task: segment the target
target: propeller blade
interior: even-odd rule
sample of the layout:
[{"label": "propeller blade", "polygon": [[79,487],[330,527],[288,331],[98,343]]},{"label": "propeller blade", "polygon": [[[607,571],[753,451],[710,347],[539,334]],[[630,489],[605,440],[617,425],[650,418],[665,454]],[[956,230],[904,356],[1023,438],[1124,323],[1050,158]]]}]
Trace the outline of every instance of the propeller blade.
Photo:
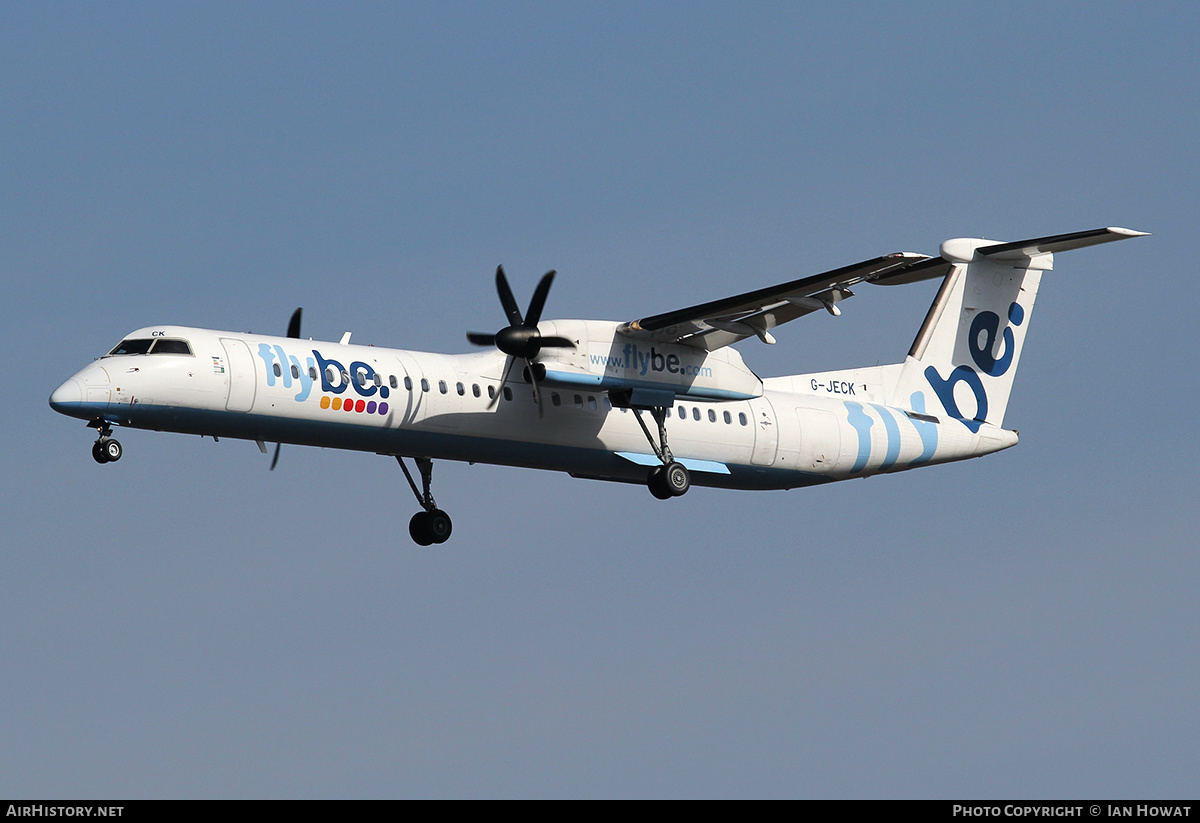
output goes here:
[{"label": "propeller blade", "polygon": [[490,347],[495,345],[495,335],[475,332],[468,332],[467,337],[468,341],[476,345]]},{"label": "propeller blade", "polygon": [[287,337],[292,338],[300,338],[300,333],[302,312],[302,308],[297,308],[290,318],[287,330]]},{"label": "propeller blade", "polygon": [[270,466],[270,471],[274,471],[276,467],[277,463],[279,459],[281,448],[281,443],[277,443],[272,460]]},{"label": "propeller blade", "polygon": [[575,342],[566,337],[548,336],[538,336],[539,344],[541,348],[576,348]]},{"label": "propeller blade", "polygon": [[498,266],[496,274],[496,286],[503,307],[511,325],[518,326],[523,324],[522,315],[507,281],[502,266]]},{"label": "propeller blade", "polygon": [[539,418],[544,417],[544,411],[541,397],[537,381],[535,363],[531,360],[527,360],[527,370],[529,375],[529,379],[533,389],[534,398],[538,408]]},{"label": "propeller blade", "polygon": [[498,387],[495,395],[489,403],[487,408],[489,411],[495,408],[499,401],[508,378],[512,366],[516,359],[510,355],[506,359],[505,367]]},{"label": "propeller blade", "polygon": [[525,316],[524,325],[535,328],[540,319],[550,287],[556,273],[554,269],[544,275],[536,288]]}]

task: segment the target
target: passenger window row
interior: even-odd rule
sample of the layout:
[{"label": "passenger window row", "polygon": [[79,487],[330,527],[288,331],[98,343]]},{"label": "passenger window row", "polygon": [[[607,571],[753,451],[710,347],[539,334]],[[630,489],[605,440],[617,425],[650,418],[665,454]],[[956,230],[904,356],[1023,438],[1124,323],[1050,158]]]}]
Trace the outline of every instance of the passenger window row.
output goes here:
[{"label": "passenger window row", "polygon": [[[613,409],[610,399],[604,394],[599,402],[594,395],[573,394],[572,403],[575,408],[596,411],[602,402],[605,412]],[[674,409],[667,408],[666,417],[671,418],[673,413],[681,420],[691,419],[700,422],[705,416],[699,407],[691,407],[690,416],[687,407],[680,405]],[[722,411],[719,418],[716,409],[709,408],[706,414],[708,421],[714,423],[721,419],[727,425],[733,425],[733,415],[729,410]],[[343,369],[339,375],[332,367],[328,367],[326,377],[332,384],[339,376],[343,382],[348,383],[351,376]],[[563,406],[563,396],[558,392],[550,392],[551,406],[558,407]],[[458,396],[465,397],[468,390],[464,382],[456,382],[453,389]],[[357,384],[363,387],[367,384],[366,372],[360,368],[355,376]],[[444,380],[437,380],[437,389],[440,394],[449,394],[450,390],[448,382]],[[471,397],[481,398],[483,394],[479,383],[471,383],[470,388]],[[427,377],[419,380],[421,392],[431,392],[431,383]],[[406,375],[403,379],[404,388],[408,391],[414,391],[413,379]],[[506,385],[503,389],[503,399],[510,402],[513,398],[512,388]],[[737,412],[738,425],[748,426],[748,418],[744,412]],[[489,384],[485,389],[489,401],[495,399],[496,387]],[[395,375],[390,375],[387,380],[391,388],[398,388],[400,382]],[[377,387],[382,386],[382,376],[375,374],[372,382]],[[316,380],[318,376],[316,367],[310,367],[309,372],[311,379]],[[298,377],[298,368],[293,364],[292,369],[293,377]],[[275,372],[278,377],[281,373],[279,365],[275,364]],[[623,413],[628,412],[628,408],[620,408]]]}]

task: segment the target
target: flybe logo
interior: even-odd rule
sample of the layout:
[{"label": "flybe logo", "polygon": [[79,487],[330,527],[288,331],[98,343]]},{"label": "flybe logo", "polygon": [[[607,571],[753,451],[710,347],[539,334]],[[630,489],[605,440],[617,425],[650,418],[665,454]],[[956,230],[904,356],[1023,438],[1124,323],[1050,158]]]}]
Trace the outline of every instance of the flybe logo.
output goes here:
[{"label": "flybe logo", "polygon": [[[1025,311],[1014,301],[1008,308],[1008,318],[1011,324],[999,333],[1000,317],[993,311],[980,311],[972,321],[968,336],[968,348],[972,360],[980,372],[992,377],[1000,377],[1010,369],[1015,352],[1015,340],[1012,327],[1022,325]],[[988,415],[988,398],[979,373],[969,365],[958,365],[945,380],[932,365],[927,367],[924,374],[948,414],[961,420],[970,431],[976,434]],[[969,420],[960,410],[954,396],[955,385],[960,382],[965,383],[973,394],[976,404],[975,412]],[[998,336],[1003,338],[1002,354],[998,357],[993,354]]]},{"label": "flybe logo", "polygon": [[[308,399],[315,384],[319,381],[321,394],[320,408],[372,414],[387,414],[388,408],[389,386],[383,385],[372,365],[361,361],[352,361],[348,367],[336,360],[324,357],[314,348],[303,365],[297,357],[287,354],[281,346],[259,343],[258,355],[264,364],[267,386],[274,386],[281,383],[284,388],[297,387],[295,402],[303,402]],[[358,397],[342,397],[350,387]]]},{"label": "flybe logo", "polygon": [[623,356],[607,355],[591,355],[592,364],[603,366],[607,371],[614,372],[625,370],[632,371],[642,376],[646,375],[648,371],[653,372],[706,377],[713,376],[711,367],[694,365],[686,362],[677,354],[663,354],[652,345],[648,352],[643,351],[635,344],[626,344],[621,351]]}]

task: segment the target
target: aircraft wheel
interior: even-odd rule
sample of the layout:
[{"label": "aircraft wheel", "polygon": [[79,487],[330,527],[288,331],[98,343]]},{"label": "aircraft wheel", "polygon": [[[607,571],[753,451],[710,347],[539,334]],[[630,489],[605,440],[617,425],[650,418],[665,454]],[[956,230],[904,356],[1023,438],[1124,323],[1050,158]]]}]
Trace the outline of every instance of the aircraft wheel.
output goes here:
[{"label": "aircraft wheel", "polygon": [[664,468],[663,466],[654,466],[649,473],[647,483],[649,490],[654,497],[661,500],[666,500],[673,496],[671,490],[667,487]]},{"label": "aircraft wheel", "polygon": [[665,466],[662,474],[663,484],[671,496],[682,496],[690,489],[690,475],[688,471],[682,464],[674,461]]},{"label": "aircraft wheel", "polygon": [[105,444],[101,441],[96,441],[92,447],[92,456],[97,463],[103,464],[109,462],[104,446]]},{"label": "aircraft wheel", "polygon": [[448,540],[452,531],[452,523],[450,517],[443,511],[439,509],[435,509],[427,514],[427,528],[432,540],[433,544],[442,544]]},{"label": "aircraft wheel", "polygon": [[111,439],[100,441],[107,463],[108,462],[115,462],[119,460],[123,453],[123,449],[121,445],[117,440]]},{"label": "aircraft wheel", "polygon": [[429,512],[422,511],[413,515],[410,521],[409,528],[411,538],[419,545],[426,546],[433,544],[433,536],[428,526]]}]

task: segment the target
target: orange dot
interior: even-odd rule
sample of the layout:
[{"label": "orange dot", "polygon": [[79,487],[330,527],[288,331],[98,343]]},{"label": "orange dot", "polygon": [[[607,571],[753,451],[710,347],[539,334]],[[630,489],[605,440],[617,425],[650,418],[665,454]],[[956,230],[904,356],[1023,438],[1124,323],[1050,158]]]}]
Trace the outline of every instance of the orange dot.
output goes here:
[{"label": "orange dot", "polygon": [[320,402],[320,409],[328,409],[330,406],[330,398],[327,396],[322,396]]},{"label": "orange dot", "polygon": [[333,410],[341,410],[342,400],[339,396],[332,399],[332,406]]}]

